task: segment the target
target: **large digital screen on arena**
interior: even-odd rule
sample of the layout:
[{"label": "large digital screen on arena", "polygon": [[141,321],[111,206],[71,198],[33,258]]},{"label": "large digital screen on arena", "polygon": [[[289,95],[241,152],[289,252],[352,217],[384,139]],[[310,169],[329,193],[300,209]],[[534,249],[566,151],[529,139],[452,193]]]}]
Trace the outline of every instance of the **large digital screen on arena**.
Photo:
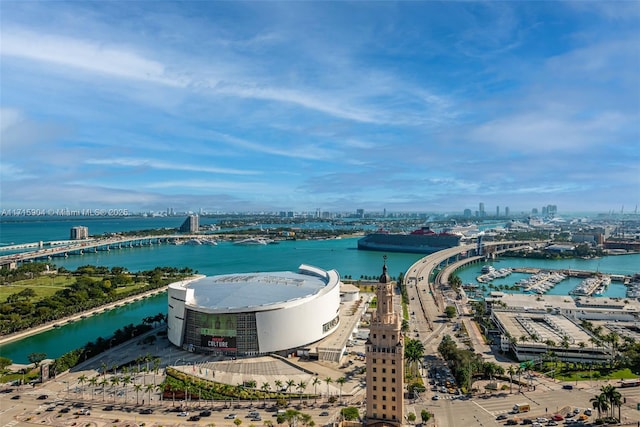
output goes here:
[{"label": "large digital screen on arena", "polygon": [[215,348],[225,350],[236,350],[236,338],[237,334],[236,323],[236,314],[214,314],[200,313],[198,323],[200,326],[201,346],[211,348]]},{"label": "large digital screen on arena", "polygon": [[228,350],[237,350],[236,337],[223,337],[217,336],[201,335],[201,346],[213,349]]}]

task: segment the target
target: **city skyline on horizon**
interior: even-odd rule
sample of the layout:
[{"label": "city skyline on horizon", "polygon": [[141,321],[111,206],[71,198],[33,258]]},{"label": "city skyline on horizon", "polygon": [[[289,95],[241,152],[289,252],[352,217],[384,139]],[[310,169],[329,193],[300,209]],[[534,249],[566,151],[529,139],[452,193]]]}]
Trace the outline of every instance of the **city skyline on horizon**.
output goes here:
[{"label": "city skyline on horizon", "polygon": [[490,216],[507,205],[513,214],[558,204],[560,212],[633,213],[640,200],[640,88],[637,82],[640,60],[640,10],[635,2],[389,2],[106,2],[4,2],[0,3],[0,155],[1,203],[3,209],[126,209],[133,212],[161,212],[172,206],[180,212],[344,211],[360,209],[367,211],[460,213],[484,203]]}]

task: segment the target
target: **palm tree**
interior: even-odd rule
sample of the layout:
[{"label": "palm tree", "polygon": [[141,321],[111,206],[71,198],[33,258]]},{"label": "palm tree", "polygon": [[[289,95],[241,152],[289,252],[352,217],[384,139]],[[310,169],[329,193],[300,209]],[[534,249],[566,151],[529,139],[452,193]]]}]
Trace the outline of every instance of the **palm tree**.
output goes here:
[{"label": "palm tree", "polygon": [[340,387],[339,388],[339,399],[341,402],[342,398],[342,386],[346,383],[346,379],[345,377],[341,377],[336,380],[336,383],[338,383]]},{"label": "palm tree", "polygon": [[317,400],[317,385],[321,383],[321,381],[316,377],[314,377],[312,381],[312,385],[314,386],[314,393],[315,397],[314,398],[314,402],[318,401]]},{"label": "palm tree", "polygon": [[290,379],[285,382],[286,386],[287,394],[289,394],[289,403],[291,402],[291,398],[290,389],[295,385],[295,381],[291,379]]},{"label": "palm tree", "polygon": [[[254,380],[249,380],[245,382],[246,387],[251,389],[255,389],[257,386],[257,382]],[[251,393],[250,397],[251,401],[251,405],[253,405],[253,397],[255,393]]]},{"label": "palm tree", "polygon": [[95,377],[91,377],[88,381],[91,387],[91,400],[93,400],[93,396],[95,387],[98,381],[98,377],[97,376]]},{"label": "palm tree", "polygon": [[137,383],[133,386],[136,393],[136,404],[138,407],[139,403],[139,393],[142,388],[142,384],[138,383]]},{"label": "palm tree", "polygon": [[264,393],[263,398],[263,407],[266,407],[266,400],[267,394],[270,390],[271,387],[269,383],[267,382],[266,382],[262,384],[261,389]]},{"label": "palm tree", "polygon": [[507,372],[509,374],[510,380],[510,392],[512,395],[512,387],[513,375],[516,374],[516,369],[512,366],[514,365],[509,365]]},{"label": "palm tree", "polygon": [[124,401],[126,405],[128,389],[127,386],[132,383],[132,379],[130,375],[125,375],[122,380],[122,383],[124,391]]},{"label": "palm tree", "polygon": [[161,402],[163,399],[163,397],[165,385],[163,384],[157,384],[154,386],[155,390],[159,392],[160,400]]},{"label": "palm tree", "polygon": [[157,387],[153,384],[147,384],[145,387],[145,392],[149,393],[148,394],[148,402],[150,405],[151,401],[151,391],[152,391]]},{"label": "palm tree", "polygon": [[274,385],[275,383],[276,388],[278,393],[280,393],[283,387],[283,382],[280,380],[275,380]]},{"label": "palm tree", "polygon": [[82,400],[84,400],[84,384],[87,380],[87,376],[83,374],[80,376],[79,376],[77,380],[79,385],[82,386],[81,390],[82,396]]},{"label": "palm tree", "polygon": [[302,394],[304,391],[307,385],[307,383],[301,380],[296,386],[296,388],[298,391],[299,392],[300,404],[302,404]]},{"label": "palm tree", "polygon": [[518,376],[518,393],[521,393],[521,375],[524,370],[525,369],[521,366],[518,366],[516,370],[516,372]]},{"label": "palm tree", "polygon": [[418,372],[416,367],[418,362],[423,359],[424,353],[424,347],[423,343],[419,340],[413,339],[409,339],[406,343],[404,357],[407,361],[409,366],[412,367],[412,375],[417,376]]},{"label": "palm tree", "polygon": [[598,395],[596,395],[589,400],[592,404],[593,409],[597,410],[598,414],[598,418],[601,418],[601,411],[606,411],[609,407],[608,400],[607,402],[607,397],[602,393]]},{"label": "palm tree", "polygon": [[333,382],[332,378],[330,377],[326,377],[324,380],[327,386],[327,400],[329,397],[329,384]]},{"label": "palm tree", "polygon": [[618,408],[618,421],[622,420],[621,419],[621,413],[622,397],[621,393],[616,390],[612,393],[611,401],[612,409],[612,414],[613,412],[613,407],[617,406]]},{"label": "palm tree", "polygon": [[114,390],[113,392],[114,400],[114,404],[115,402],[116,396],[117,394],[115,390],[117,389],[115,387],[120,384],[120,379],[118,376],[114,375],[110,378],[110,381]]},{"label": "palm tree", "polygon": [[109,381],[106,377],[103,376],[99,383],[99,384],[102,388],[103,396],[103,403],[105,400],[106,385],[110,382]]},{"label": "palm tree", "polygon": [[609,404],[611,411],[610,417],[614,417],[614,409],[616,405],[621,405],[621,394],[617,391],[615,387],[611,385],[605,385],[600,388],[602,393],[606,398]]}]

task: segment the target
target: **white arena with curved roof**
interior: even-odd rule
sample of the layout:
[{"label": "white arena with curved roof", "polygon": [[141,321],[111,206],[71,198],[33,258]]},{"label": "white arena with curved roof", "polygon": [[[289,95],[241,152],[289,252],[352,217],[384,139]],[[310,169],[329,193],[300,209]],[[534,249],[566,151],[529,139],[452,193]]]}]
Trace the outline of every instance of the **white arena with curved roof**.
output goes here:
[{"label": "white arena with curved roof", "polygon": [[270,272],[231,274],[214,276],[202,276],[168,285],[168,339],[173,344],[190,351],[220,355],[246,356],[293,351],[325,338],[338,328],[340,304],[340,275],[334,270],[326,271],[303,263],[297,272]]}]

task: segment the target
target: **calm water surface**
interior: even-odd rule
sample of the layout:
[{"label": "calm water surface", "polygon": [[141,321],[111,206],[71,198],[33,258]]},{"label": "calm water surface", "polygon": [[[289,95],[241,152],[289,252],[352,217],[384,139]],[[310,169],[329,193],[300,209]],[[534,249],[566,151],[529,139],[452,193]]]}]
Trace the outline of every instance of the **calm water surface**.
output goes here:
[{"label": "calm water surface", "polygon": [[[72,270],[83,265],[120,266],[132,271],[150,270],[158,266],[188,267],[201,274],[210,275],[262,271],[296,271],[300,264],[309,264],[325,269],[336,269],[342,277],[378,276],[381,272],[383,252],[357,251],[357,238],[315,241],[285,241],[275,245],[259,246],[241,246],[223,241],[216,246],[164,245],[116,250],[52,259],[53,264]],[[107,338],[117,329],[131,323],[139,324],[144,317],[167,312],[166,294],[157,296],[88,318],[0,347],[0,355],[11,359],[17,363],[28,363],[27,355],[33,352],[45,352],[49,358],[55,358],[100,336]],[[4,244],[67,239],[71,226],[84,225],[89,227],[90,234],[169,227],[178,227],[184,218],[131,218],[82,220],[70,219],[51,221],[38,220],[0,222],[0,241]],[[526,259],[502,259],[493,263],[495,267],[534,267],[554,269],[571,268],[621,274],[631,274],[640,270],[640,255],[624,255],[591,260],[576,259],[553,261]],[[387,263],[391,277],[404,272],[423,255],[417,254],[388,253]],[[482,264],[475,264],[457,272],[464,283],[476,283]],[[569,279],[556,286],[549,294],[565,294],[579,283],[579,279]],[[624,296],[624,286],[613,282],[604,296]],[[513,274],[507,278],[495,280],[494,284],[512,284],[526,275]]]}]

